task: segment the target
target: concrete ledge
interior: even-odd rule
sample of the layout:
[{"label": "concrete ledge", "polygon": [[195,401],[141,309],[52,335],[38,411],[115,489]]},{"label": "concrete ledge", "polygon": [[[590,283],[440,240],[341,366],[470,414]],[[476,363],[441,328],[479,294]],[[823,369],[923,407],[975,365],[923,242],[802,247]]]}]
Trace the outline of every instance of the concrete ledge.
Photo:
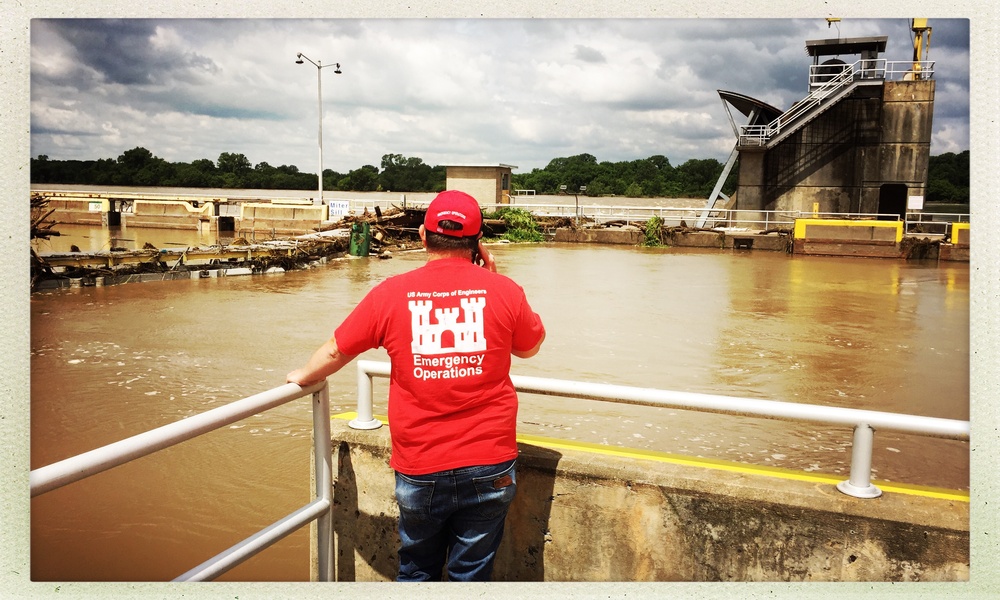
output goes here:
[{"label": "concrete ledge", "polygon": [[[107,286],[131,283],[183,280],[192,278],[191,272],[185,271],[178,271],[174,272],[152,273],[141,273],[122,275],[104,275],[99,285]],[[71,279],[52,279],[39,281],[35,286],[36,291],[68,288],[72,287]],[[87,287],[98,284],[95,278],[80,278],[80,286]]]},{"label": "concrete ledge", "polygon": [[169,229],[197,231],[204,226],[214,230],[215,218],[201,218],[198,214],[184,215],[158,215],[157,214],[123,214],[123,221],[126,227],[161,229]]},{"label": "concrete ledge", "polygon": [[[757,250],[787,252],[790,239],[785,235],[758,234],[758,233],[746,232],[748,233],[727,233],[724,240],[724,248]],[[740,248],[740,246],[745,246],[749,244],[750,248]]]},{"label": "concrete ledge", "polygon": [[53,222],[57,224],[90,225],[88,226],[101,226],[105,224],[105,218],[103,213],[99,213],[76,211],[61,211],[53,215]]},{"label": "concrete ledge", "polygon": [[871,258],[902,258],[902,252],[899,245],[893,242],[874,240],[865,241],[861,240],[829,240],[795,239],[793,243],[793,250],[794,254],[833,256],[847,256]]},{"label": "concrete ledge", "polygon": [[328,206],[301,205],[298,203],[263,203],[247,202],[240,205],[240,216],[236,225],[237,230],[243,229],[271,231],[281,235],[306,233],[318,229],[328,218]]},{"label": "concrete ledge", "polygon": [[[695,231],[681,232],[677,231],[665,237],[663,246],[702,248],[731,249],[736,246],[736,240],[750,240],[750,249],[774,251],[787,251],[787,237],[779,235],[768,235],[751,232],[732,233],[709,231]],[[626,245],[641,245],[645,237],[644,232],[636,228],[578,229],[566,228],[557,228],[554,241],[574,243],[596,243]]]},{"label": "concrete ledge", "polygon": [[813,240],[823,239],[848,241],[896,243],[896,228],[891,229],[884,227],[848,227],[832,225],[821,225],[813,224],[805,227],[805,238]]},{"label": "concrete ledge", "polygon": [[[146,273],[138,273],[84,277],[72,279],[49,279],[36,282],[35,291],[70,288],[75,287],[108,286],[137,283],[243,276],[258,274],[250,268],[229,266],[224,264],[211,269],[202,266],[186,267],[181,270]],[[284,273],[285,269],[278,267],[271,267],[264,272],[269,274]]]},{"label": "concrete ledge", "polygon": [[596,229],[583,229],[557,228],[554,241],[558,242],[615,244],[628,245],[639,245],[644,238],[644,233],[636,228]]},{"label": "concrete ledge", "polygon": [[[727,237],[725,233],[721,232],[697,231],[690,232],[674,232],[667,236],[664,241],[665,245],[679,247],[710,248],[720,249],[728,247],[732,247],[732,239]],[[745,233],[739,237],[746,237]]]},{"label": "concrete ledge", "polygon": [[[833,478],[802,474],[804,480],[790,479],[766,468],[734,470],[673,462],[590,451],[567,444],[545,446],[527,437],[521,444],[517,498],[512,506],[494,574],[497,581],[966,581],[969,577],[969,502],[888,492],[876,500],[858,500],[835,490]],[[343,420],[333,419],[334,511],[336,576],[339,581],[387,581],[395,578],[398,537],[393,473],[388,467],[389,433],[386,427],[373,431],[352,431]]]},{"label": "concrete ledge", "polygon": [[238,219],[235,223],[235,228],[238,233],[245,230],[256,232],[273,233],[276,235],[299,235],[316,232],[322,225],[323,221],[301,219],[289,220],[253,218],[255,219]]},{"label": "concrete ledge", "polygon": [[952,244],[941,243],[939,250],[939,259],[943,261],[964,262],[970,262],[970,249],[968,245]]}]

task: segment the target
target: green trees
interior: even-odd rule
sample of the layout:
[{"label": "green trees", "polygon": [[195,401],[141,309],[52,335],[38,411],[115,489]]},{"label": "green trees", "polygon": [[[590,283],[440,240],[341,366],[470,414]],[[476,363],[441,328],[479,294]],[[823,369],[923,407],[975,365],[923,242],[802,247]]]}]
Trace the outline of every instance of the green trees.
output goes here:
[{"label": "green trees", "polygon": [[[31,160],[31,182],[95,185],[144,186],[315,190],[318,185],[316,173],[300,172],[295,165],[273,166],[264,161],[253,165],[244,154],[225,152],[220,154],[217,161],[199,159],[189,163],[171,163],[155,156],[147,148],[137,147],[126,151],[116,159],[103,159],[95,161],[52,160],[45,154]],[[382,159],[382,170],[372,165],[365,165],[346,174],[327,169],[323,170],[323,190],[363,191],[396,190],[401,192],[440,191],[445,189],[446,171],[445,166],[429,166],[417,157],[406,157],[400,154],[385,154]]]},{"label": "green trees", "polygon": [[125,152],[116,159],[116,168],[112,176],[112,184],[121,185],[152,186],[165,179],[172,178],[173,170],[170,165],[160,158],[153,156],[151,152],[144,148],[138,147]]},{"label": "green trees", "polygon": [[970,199],[970,163],[969,150],[956,154],[951,152],[929,157],[928,174],[928,187],[925,200],[933,202],[968,203]]},{"label": "green trees", "polygon": [[444,191],[446,178],[444,167],[432,167],[424,163],[421,158],[413,157],[407,158],[400,154],[387,154],[382,156],[381,165],[382,172],[378,175],[378,182],[381,189],[385,191]]},{"label": "green trees", "polygon": [[176,163],[175,181],[177,187],[212,187],[215,169],[215,165],[211,160],[205,159],[200,159],[189,163]]},{"label": "green trees", "polygon": [[[216,161],[204,158],[187,163],[171,163],[155,156],[147,148],[137,147],[124,152],[116,159],[102,159],[94,161],[56,160],[42,154],[31,160],[31,182],[101,185],[315,190],[318,184],[316,173],[302,172],[294,165],[273,166],[263,161],[253,166],[244,154],[223,152]],[[656,155],[643,159],[616,162],[600,161],[593,155],[585,153],[573,156],[554,158],[543,168],[512,176],[513,189],[533,189],[539,194],[558,194],[564,184],[566,194],[577,194],[583,185],[587,196],[708,198],[724,166],[716,159],[692,159],[674,167],[666,156]],[[385,153],[379,166],[365,165],[344,174],[328,169],[323,172],[323,190],[364,191],[437,192],[446,188],[446,167],[426,165],[421,158]],[[949,153],[929,157],[927,202],[969,203],[969,150],[957,154]],[[729,195],[735,190],[737,169],[733,169],[722,191]]]},{"label": "green trees", "polygon": [[360,168],[350,171],[346,178],[342,179],[339,185],[339,189],[346,189],[354,191],[378,191],[378,169],[372,165],[365,165]]},{"label": "green trees", "polygon": [[220,154],[217,163],[217,167],[218,171],[224,174],[228,174],[235,178],[241,178],[246,176],[251,170],[251,164],[245,155],[225,152]]},{"label": "green trees", "polygon": [[[521,189],[533,189],[540,194],[559,194],[560,186],[566,185],[566,193],[576,193],[582,186],[586,186],[586,194],[590,196],[624,196],[631,197],[656,196],[679,197],[708,197],[725,165],[714,159],[690,160],[675,168],[664,155],[655,155],[645,159],[617,162],[598,162],[592,154],[582,154],[576,156],[554,159],[543,169],[535,169],[526,174],[514,174],[513,179],[515,186]],[[735,182],[729,182],[727,193],[735,189]]]}]

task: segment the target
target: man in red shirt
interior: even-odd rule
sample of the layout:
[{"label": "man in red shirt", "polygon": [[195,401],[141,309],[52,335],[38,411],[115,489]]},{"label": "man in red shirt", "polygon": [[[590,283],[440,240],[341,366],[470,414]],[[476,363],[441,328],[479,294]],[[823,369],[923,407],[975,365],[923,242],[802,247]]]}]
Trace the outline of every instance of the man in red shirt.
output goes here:
[{"label": "man in red shirt", "polygon": [[429,256],[425,266],[390,278],[373,288],[303,367],[288,374],[287,381],[304,385],[324,379],[370,348],[385,347],[392,363],[388,407],[392,446],[390,465],[396,472],[396,497],[400,512],[399,581],[440,580],[444,567],[452,581],[482,581],[490,578],[507,511],[516,491],[516,434],[517,396],[509,375],[512,355],[527,359],[537,353],[546,333],[539,317],[531,310],[521,286],[497,272],[493,257],[481,242],[482,213],[476,200],[463,192],[452,190],[440,193],[429,206],[419,233]]}]

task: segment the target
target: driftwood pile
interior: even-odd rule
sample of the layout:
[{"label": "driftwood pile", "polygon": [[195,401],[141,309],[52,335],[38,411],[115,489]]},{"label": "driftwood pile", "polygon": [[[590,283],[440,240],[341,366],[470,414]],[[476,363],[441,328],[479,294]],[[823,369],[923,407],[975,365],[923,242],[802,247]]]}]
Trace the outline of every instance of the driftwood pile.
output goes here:
[{"label": "driftwood pile", "polygon": [[[426,211],[422,208],[416,209],[394,207],[383,211],[377,206],[373,211],[365,210],[361,215],[348,215],[336,223],[329,226],[324,230],[349,229],[356,223],[369,223],[371,239],[371,254],[378,254],[386,251],[414,249],[420,247],[419,228],[423,222]],[[484,236],[489,237],[496,237],[507,231],[507,225],[502,219],[485,219],[484,224]],[[540,222],[540,227],[546,227]]]}]

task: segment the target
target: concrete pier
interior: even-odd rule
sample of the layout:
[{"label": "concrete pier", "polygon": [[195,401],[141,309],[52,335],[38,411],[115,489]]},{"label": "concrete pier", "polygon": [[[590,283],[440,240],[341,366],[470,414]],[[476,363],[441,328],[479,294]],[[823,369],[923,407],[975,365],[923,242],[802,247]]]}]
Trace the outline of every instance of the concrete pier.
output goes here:
[{"label": "concrete pier", "polygon": [[[662,240],[663,246],[672,247],[775,251],[804,255],[905,259],[921,258],[963,262],[970,261],[969,223],[955,223],[951,225],[951,242],[942,241],[939,235],[932,239],[925,235],[908,236],[903,233],[903,221],[812,219],[797,219],[792,233],[721,230],[716,231],[694,230],[671,230]],[[635,226],[616,228],[560,228],[555,231],[554,242],[595,243],[638,246],[644,242],[644,232]]]},{"label": "concrete pier", "polygon": [[[968,581],[970,564],[968,496],[962,492],[879,483],[885,494],[876,500],[861,500],[837,492],[836,483],[843,478],[714,460],[521,436],[516,500],[512,506],[494,574],[496,581],[730,581],[753,582],[820,581]],[[390,581],[396,576],[398,537],[393,473],[387,465],[390,445],[388,427],[372,431],[352,431],[342,419],[333,419],[335,568],[337,581]]]},{"label": "concrete pier", "polygon": [[233,230],[249,236],[258,231],[279,235],[291,235],[313,232],[329,219],[329,206],[315,205],[311,199],[275,198],[268,201],[204,196],[104,192],[40,191],[36,192],[47,197],[55,223],[87,225],[100,225],[203,231]]},{"label": "concrete pier", "polygon": [[[731,249],[735,248],[786,251],[789,237],[775,234],[765,234],[752,232],[696,231],[671,233],[664,241],[665,246],[700,248]],[[596,243],[640,246],[644,239],[644,234],[637,226],[616,228],[560,228],[555,231],[554,241],[574,243]]]}]

